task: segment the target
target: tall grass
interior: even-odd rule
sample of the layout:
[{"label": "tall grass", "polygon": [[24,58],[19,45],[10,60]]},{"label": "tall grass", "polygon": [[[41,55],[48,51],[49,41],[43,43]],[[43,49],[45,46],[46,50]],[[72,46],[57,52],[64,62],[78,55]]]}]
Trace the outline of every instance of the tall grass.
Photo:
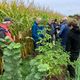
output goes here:
[{"label": "tall grass", "polygon": [[[0,2],[0,22],[4,21],[3,20],[3,18],[7,17],[11,17],[14,22],[14,24],[10,28],[14,36],[15,34],[16,38],[16,41],[21,42],[24,46],[25,44],[23,51],[21,52],[27,53],[31,53],[31,50],[32,49],[31,44],[33,41],[32,42],[30,38],[27,40],[24,39],[24,37],[31,36],[31,28],[33,23],[36,18],[37,17],[41,17],[41,18],[46,20],[46,23],[48,19],[53,18],[58,18],[59,19],[63,16],[57,13],[47,11],[49,10],[46,11],[46,9],[44,10],[42,10],[38,8],[33,7],[33,3],[32,3],[27,7],[25,6],[23,2],[19,2],[17,5],[16,1],[18,0],[14,0],[9,3],[7,1],[3,0],[4,1]],[[17,39],[19,38],[19,32],[21,37],[22,34],[22,40]],[[31,48],[27,48],[30,46]],[[26,47],[27,45],[28,47]],[[27,43],[29,44],[26,44]]]}]

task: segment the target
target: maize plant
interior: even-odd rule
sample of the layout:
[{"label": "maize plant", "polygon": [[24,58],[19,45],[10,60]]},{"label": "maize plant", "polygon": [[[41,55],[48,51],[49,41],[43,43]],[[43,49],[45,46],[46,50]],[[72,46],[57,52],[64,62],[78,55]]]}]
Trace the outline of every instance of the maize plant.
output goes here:
[{"label": "maize plant", "polygon": [[[29,51],[33,48],[31,46],[28,50],[28,47],[27,48],[27,53],[24,52],[26,52],[26,48],[25,45],[23,44],[27,44],[26,46],[29,46],[27,43],[28,43],[32,44],[33,47],[33,42],[34,41],[28,40],[28,42],[26,43],[26,38],[25,40],[23,43],[23,39],[25,38],[23,35],[21,40],[20,38],[19,40],[19,32],[26,33],[26,36],[27,37],[31,37],[30,34],[31,36],[31,31],[29,31],[32,26],[33,22],[34,22],[35,18],[40,17],[43,19],[45,19],[47,22],[49,18],[58,18],[59,19],[63,16],[57,13],[53,13],[48,11],[47,12],[45,8],[45,10],[41,10],[38,8],[36,8],[31,5],[30,5],[27,7],[26,8],[27,4],[26,3],[26,7],[23,2],[19,2],[18,5],[16,2],[18,1],[16,0],[9,1],[11,2],[9,4],[6,0],[1,2],[0,3],[0,22],[4,21],[3,20],[3,18],[7,17],[11,17],[13,21],[13,24],[10,28],[11,31],[13,35],[15,35],[16,38],[15,38],[18,43],[20,41],[22,45],[24,45],[22,49],[22,52],[27,55],[30,53],[31,55],[31,52],[28,52]],[[45,26],[44,24],[47,24],[45,23],[41,23]],[[25,35],[25,34],[21,34],[24,35]]]}]

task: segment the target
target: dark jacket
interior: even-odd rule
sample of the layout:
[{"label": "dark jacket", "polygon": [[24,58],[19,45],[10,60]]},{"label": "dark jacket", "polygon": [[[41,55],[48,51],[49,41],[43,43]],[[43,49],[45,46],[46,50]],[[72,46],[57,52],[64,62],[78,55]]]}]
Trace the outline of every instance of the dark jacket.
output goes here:
[{"label": "dark jacket", "polygon": [[[0,26],[0,38],[4,39],[6,35],[5,34],[6,31],[2,28]],[[0,47],[0,57],[4,56],[3,55],[3,51]]]},{"label": "dark jacket", "polygon": [[57,24],[55,23],[53,23],[50,25],[51,29],[51,35],[55,34],[55,36],[57,32],[56,31]]},{"label": "dark jacket", "polygon": [[3,38],[4,39],[6,35],[5,34],[6,30],[0,27],[0,38]]},{"label": "dark jacket", "polygon": [[62,40],[61,44],[63,45],[61,46],[65,46],[66,45],[67,37],[69,32],[69,28],[67,23],[65,22],[63,22],[60,27],[60,31],[59,36]]},{"label": "dark jacket", "polygon": [[66,51],[75,52],[79,52],[80,48],[80,31],[78,27],[73,28],[70,32],[69,32],[67,41],[66,46]]}]

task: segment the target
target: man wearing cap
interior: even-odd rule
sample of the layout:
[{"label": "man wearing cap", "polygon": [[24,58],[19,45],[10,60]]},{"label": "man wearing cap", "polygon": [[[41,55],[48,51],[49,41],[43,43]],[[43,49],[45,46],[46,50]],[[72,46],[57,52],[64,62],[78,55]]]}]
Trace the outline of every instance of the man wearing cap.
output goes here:
[{"label": "man wearing cap", "polygon": [[12,20],[9,18],[5,18],[3,23],[0,24],[0,38],[5,38],[7,35],[11,41],[14,41],[12,37],[10,30],[9,32],[9,27],[12,23]]},{"label": "man wearing cap", "polygon": [[[9,26],[13,23],[12,22],[10,18],[5,18],[3,23],[0,24],[0,35],[1,41],[5,43],[6,44],[10,44],[8,43],[3,39],[7,36],[8,36],[8,38],[12,41],[14,41],[14,39],[13,39],[11,34],[9,30]],[[3,52],[1,46],[0,48],[0,74],[4,73],[3,72],[2,65],[2,60]]]}]

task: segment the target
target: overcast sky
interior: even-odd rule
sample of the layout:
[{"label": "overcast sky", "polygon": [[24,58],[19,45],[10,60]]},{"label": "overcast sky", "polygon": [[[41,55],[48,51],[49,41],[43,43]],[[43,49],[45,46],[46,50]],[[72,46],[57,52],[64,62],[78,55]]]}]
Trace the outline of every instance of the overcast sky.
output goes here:
[{"label": "overcast sky", "polygon": [[[47,7],[54,11],[58,12],[62,14],[67,15],[80,14],[80,0],[34,0],[35,5],[40,7],[43,8],[41,7],[46,7],[47,9]],[[33,0],[21,0],[25,2],[26,5],[28,1],[30,2]],[[12,0],[7,0],[10,1]],[[18,1],[20,0],[16,0]],[[2,0],[0,0],[0,1],[1,1]]]},{"label": "overcast sky", "polygon": [[45,7],[43,6],[47,7],[51,8],[50,9],[61,13],[65,15],[78,14],[76,13],[80,14],[80,0],[34,0],[35,4],[39,5],[37,6]]}]

